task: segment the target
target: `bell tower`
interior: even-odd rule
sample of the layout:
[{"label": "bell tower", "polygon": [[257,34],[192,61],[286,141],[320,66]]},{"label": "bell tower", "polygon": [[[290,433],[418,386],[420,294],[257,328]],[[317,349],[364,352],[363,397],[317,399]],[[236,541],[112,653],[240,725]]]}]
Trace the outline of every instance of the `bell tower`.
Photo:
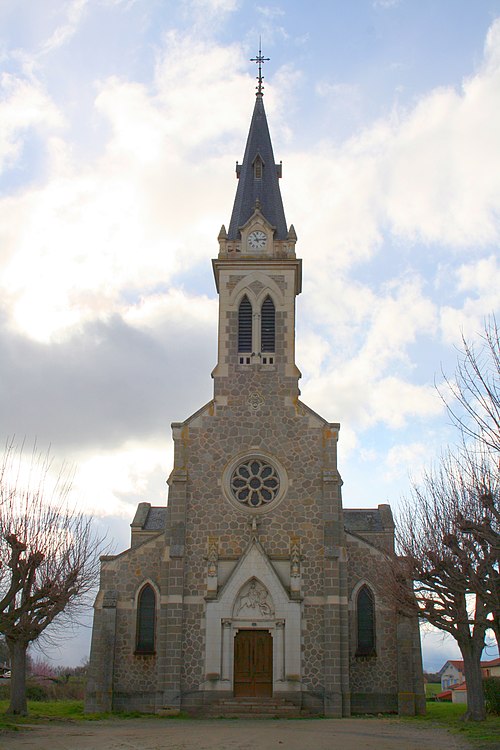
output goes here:
[{"label": "bell tower", "polygon": [[260,53],[254,60],[259,66],[256,100],[242,164],[235,164],[238,184],[228,231],[223,224],[219,234],[219,255],[212,263],[219,299],[218,360],[213,372],[215,401],[223,404],[234,391],[236,383],[245,391],[261,383],[269,394],[295,400],[299,396],[298,381],[301,375],[295,364],[295,297],[301,292],[301,261],[296,258],[295,249],[297,238],[293,225],[287,228],[279,184],[283,165],[275,162],[263,101],[263,79],[261,65],[266,59]]}]

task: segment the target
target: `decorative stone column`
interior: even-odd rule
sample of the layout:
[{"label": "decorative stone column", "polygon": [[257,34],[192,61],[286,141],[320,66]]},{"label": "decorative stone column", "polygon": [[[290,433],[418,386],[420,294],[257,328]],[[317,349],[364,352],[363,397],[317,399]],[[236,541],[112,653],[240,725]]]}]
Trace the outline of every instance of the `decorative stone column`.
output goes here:
[{"label": "decorative stone column", "polygon": [[294,535],[290,537],[290,542],[289,546],[290,552],[290,588],[291,598],[296,599],[301,597],[301,561],[300,538]]},{"label": "decorative stone column", "polygon": [[221,679],[227,681],[231,681],[231,666],[232,660],[231,656],[233,645],[231,630],[232,621],[228,619],[224,619],[222,622],[222,656]]},{"label": "decorative stone column", "polygon": [[275,682],[283,682],[285,678],[285,656],[284,649],[285,645],[284,640],[284,627],[285,623],[284,620],[277,620],[275,624],[275,637],[276,641],[275,646],[276,662],[276,675]]},{"label": "decorative stone column", "polygon": [[215,537],[209,537],[207,545],[207,598],[215,598],[217,594],[218,580],[218,539]]}]

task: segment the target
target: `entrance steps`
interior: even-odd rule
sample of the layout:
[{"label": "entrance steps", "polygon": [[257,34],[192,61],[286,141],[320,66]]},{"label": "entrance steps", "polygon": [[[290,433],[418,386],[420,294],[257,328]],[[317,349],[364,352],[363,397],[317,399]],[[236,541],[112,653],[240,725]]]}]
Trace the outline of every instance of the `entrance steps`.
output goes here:
[{"label": "entrance steps", "polygon": [[301,708],[290,701],[282,698],[262,697],[234,697],[230,698],[222,698],[216,702],[205,707],[202,714],[207,717],[234,718],[304,718],[313,715],[309,712]]}]

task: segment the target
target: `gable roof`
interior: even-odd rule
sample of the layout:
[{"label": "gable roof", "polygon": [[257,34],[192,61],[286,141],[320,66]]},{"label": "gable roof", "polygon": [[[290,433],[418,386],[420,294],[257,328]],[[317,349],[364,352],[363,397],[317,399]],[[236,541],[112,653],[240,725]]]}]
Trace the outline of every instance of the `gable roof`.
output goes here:
[{"label": "gable roof", "polygon": [[346,530],[352,533],[373,532],[381,532],[385,531],[379,511],[378,509],[344,509],[344,523]]}]

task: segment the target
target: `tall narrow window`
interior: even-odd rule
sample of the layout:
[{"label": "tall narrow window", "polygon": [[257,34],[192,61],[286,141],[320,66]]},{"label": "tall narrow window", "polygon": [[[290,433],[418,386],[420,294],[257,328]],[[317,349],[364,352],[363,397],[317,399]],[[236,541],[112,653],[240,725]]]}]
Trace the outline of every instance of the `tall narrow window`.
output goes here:
[{"label": "tall narrow window", "polygon": [[360,590],[357,597],[357,648],[356,655],[363,656],[375,655],[375,610],[373,593],[368,586],[363,585]]},{"label": "tall narrow window", "polygon": [[252,352],[252,305],[245,294],[239,306],[238,317],[238,352]]},{"label": "tall narrow window", "polygon": [[261,308],[261,352],[275,352],[275,307],[271,297],[267,296]]},{"label": "tall narrow window", "polygon": [[154,653],[155,649],[155,608],[156,600],[155,593],[151,585],[147,584],[142,588],[138,598],[137,617],[136,653]]},{"label": "tall narrow window", "polygon": [[254,175],[255,179],[262,179],[262,173],[263,165],[262,161],[258,155],[254,162]]}]

